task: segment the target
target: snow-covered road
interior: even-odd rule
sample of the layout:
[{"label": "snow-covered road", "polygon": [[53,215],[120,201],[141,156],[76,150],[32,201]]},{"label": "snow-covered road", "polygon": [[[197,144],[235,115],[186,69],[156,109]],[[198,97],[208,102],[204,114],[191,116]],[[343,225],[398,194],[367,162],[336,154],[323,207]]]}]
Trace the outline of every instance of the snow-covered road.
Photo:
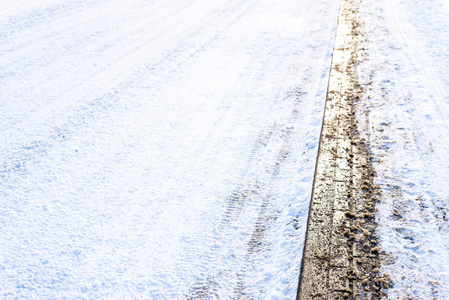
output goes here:
[{"label": "snow-covered road", "polygon": [[383,192],[378,215],[380,247],[384,252],[382,270],[390,274],[394,283],[389,292],[389,299],[449,299],[449,161],[448,157],[449,151],[449,3],[444,0],[425,1],[415,0],[367,0],[361,2],[359,13],[363,38],[359,45],[362,62],[358,65],[359,80],[366,91],[358,107],[359,129],[368,141],[375,159],[374,163],[377,173],[376,183],[381,185]]},{"label": "snow-covered road", "polygon": [[295,297],[333,42],[339,0],[306,1],[272,0],[128,0],[15,0],[0,2],[0,298],[177,298],[207,296],[255,298],[259,296],[291,299]]}]

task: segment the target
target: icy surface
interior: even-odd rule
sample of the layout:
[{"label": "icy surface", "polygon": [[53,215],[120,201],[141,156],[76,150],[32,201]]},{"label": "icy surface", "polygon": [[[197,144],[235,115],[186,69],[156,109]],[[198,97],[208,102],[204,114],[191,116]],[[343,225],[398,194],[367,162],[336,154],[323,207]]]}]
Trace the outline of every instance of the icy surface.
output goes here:
[{"label": "icy surface", "polygon": [[[309,202],[338,7],[338,0],[275,1],[267,0],[155,0],[84,0],[16,0],[0,2],[0,194],[0,298],[160,298],[173,299],[206,294],[213,297],[274,298],[293,299],[296,291]],[[436,196],[423,200],[426,205],[439,205]]]},{"label": "icy surface", "polygon": [[361,83],[366,85],[366,93],[359,106],[360,128],[370,143],[375,159],[375,167],[378,173],[377,183],[381,185],[383,192],[378,218],[381,250],[386,251],[382,270],[390,274],[395,284],[389,291],[389,299],[449,299],[449,185],[449,79],[447,75],[449,68],[449,4],[443,0],[426,1],[410,0],[368,0],[362,2],[360,18],[362,23],[362,30],[367,40],[359,45],[361,53],[365,53],[367,59],[358,66]]}]

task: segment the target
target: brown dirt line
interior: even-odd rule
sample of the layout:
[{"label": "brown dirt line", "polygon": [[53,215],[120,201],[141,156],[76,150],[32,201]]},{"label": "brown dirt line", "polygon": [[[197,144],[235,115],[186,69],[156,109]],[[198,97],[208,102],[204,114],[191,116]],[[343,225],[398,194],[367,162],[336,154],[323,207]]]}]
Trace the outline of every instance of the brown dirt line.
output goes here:
[{"label": "brown dirt line", "polygon": [[357,17],[358,0],[342,0],[335,42],[319,151],[302,264],[297,299],[380,299],[391,284],[391,280],[387,274],[380,274],[379,248],[376,233],[375,213],[379,190],[373,183],[375,173],[371,163],[372,157],[365,141],[360,137],[355,114],[355,105],[364,89],[357,81],[356,70],[358,61],[357,54],[357,46],[360,35]]}]

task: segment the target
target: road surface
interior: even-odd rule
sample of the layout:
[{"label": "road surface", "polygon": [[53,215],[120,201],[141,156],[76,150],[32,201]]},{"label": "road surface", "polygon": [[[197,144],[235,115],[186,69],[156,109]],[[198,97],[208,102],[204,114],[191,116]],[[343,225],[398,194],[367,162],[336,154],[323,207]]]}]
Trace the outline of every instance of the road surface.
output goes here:
[{"label": "road surface", "polygon": [[172,299],[188,297],[255,298],[259,296],[291,299],[295,297],[329,69],[338,12],[339,1],[203,0],[110,1],[100,0],[19,0],[0,3],[0,151],[2,159],[0,173],[0,269],[1,298],[134,298]]}]

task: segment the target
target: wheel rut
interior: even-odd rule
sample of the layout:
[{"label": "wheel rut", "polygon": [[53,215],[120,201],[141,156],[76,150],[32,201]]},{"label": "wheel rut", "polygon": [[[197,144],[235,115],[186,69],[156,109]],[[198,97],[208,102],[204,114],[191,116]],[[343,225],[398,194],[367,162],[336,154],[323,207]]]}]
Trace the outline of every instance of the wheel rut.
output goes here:
[{"label": "wheel rut", "polygon": [[392,283],[389,275],[380,273],[379,247],[376,233],[377,223],[375,222],[376,204],[379,200],[380,190],[374,183],[375,172],[372,165],[373,158],[366,141],[359,136],[355,105],[363,92],[363,87],[358,83],[356,74],[358,61],[357,46],[360,35],[357,14],[358,0],[342,0],[337,29],[321,136],[312,197],[309,214],[308,224],[298,289],[297,299],[379,299],[386,295],[385,291]]},{"label": "wheel rut", "polygon": [[[244,247],[237,255],[241,255],[240,260],[236,260],[223,268],[217,268],[214,263],[221,258],[218,249],[211,247],[198,267],[200,274],[197,281],[192,283],[186,296],[187,299],[211,299],[220,298],[220,293],[226,281],[231,279],[232,283],[228,287],[232,292],[232,299],[240,299],[249,297],[251,287],[246,286],[245,278],[248,274],[248,270],[254,269],[254,262],[251,256],[264,249],[266,229],[270,226],[271,218],[277,218],[278,212],[274,211],[270,204],[274,197],[276,184],[282,168],[291,151],[291,138],[302,103],[303,92],[298,88],[288,92],[285,99],[292,102],[286,122],[281,124],[273,124],[260,132],[255,141],[247,161],[247,166],[241,176],[242,180],[227,198],[224,212],[216,230],[216,236],[214,240],[222,244],[233,242],[238,238],[242,238]],[[244,237],[236,229],[241,227],[240,222],[248,216],[244,211],[251,211],[254,218],[254,226],[248,236]],[[265,157],[274,150],[277,155],[269,155],[272,159],[268,165],[262,165],[259,158]]]}]

